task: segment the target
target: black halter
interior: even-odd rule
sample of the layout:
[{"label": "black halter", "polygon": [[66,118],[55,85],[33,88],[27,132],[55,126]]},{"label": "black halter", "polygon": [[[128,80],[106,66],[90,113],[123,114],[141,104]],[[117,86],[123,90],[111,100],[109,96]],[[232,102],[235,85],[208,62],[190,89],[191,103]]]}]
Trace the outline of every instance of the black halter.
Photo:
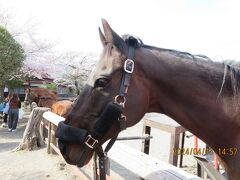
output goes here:
[{"label": "black halter", "polygon": [[125,60],[124,65],[124,70],[121,82],[119,93],[114,99],[114,102],[109,102],[94,125],[93,130],[90,132],[86,131],[88,130],[72,127],[61,122],[59,124],[55,134],[58,139],[59,137],[59,148],[61,152],[63,151],[62,147],[62,143],[66,142],[85,145],[85,148],[89,148],[95,151],[99,157],[100,180],[106,180],[105,164],[105,160],[108,152],[114,143],[118,136],[113,137],[106,146],[105,150],[99,145],[99,141],[107,132],[113,123],[114,121],[118,121],[120,130],[123,130],[127,128],[126,121],[126,117],[123,113],[124,108],[126,100],[126,95],[128,91],[128,88],[130,85],[131,76],[133,72],[134,68],[134,55],[135,45],[129,45],[128,55],[128,59]]}]

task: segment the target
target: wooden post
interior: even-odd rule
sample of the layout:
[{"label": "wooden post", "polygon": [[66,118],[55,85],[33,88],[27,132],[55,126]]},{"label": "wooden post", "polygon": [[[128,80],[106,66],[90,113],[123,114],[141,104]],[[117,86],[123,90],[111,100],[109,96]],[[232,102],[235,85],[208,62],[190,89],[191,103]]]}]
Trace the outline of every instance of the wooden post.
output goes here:
[{"label": "wooden post", "polygon": [[197,151],[198,149],[198,139],[195,135],[194,137],[194,147]]},{"label": "wooden post", "polygon": [[47,146],[47,153],[50,154],[51,153],[50,148],[51,150],[50,142],[51,144],[51,132],[50,134],[51,130],[51,124],[52,124],[49,120],[48,125],[48,139],[47,143],[48,141]]},{"label": "wooden post", "polygon": [[[197,174],[198,176],[203,178],[204,174],[204,173],[203,169],[199,163],[197,161]],[[198,151],[198,139],[195,135],[194,138],[194,147],[196,150],[197,153]]]},{"label": "wooden post", "polygon": [[57,141],[55,135],[55,133],[57,126],[53,124],[51,124],[51,129],[48,133],[50,134],[50,153],[53,154],[57,154],[57,153],[52,147],[53,144],[56,148],[57,146]]},{"label": "wooden post", "polygon": [[24,149],[31,150],[41,147],[45,145],[44,140],[43,136],[42,138],[42,134],[40,131],[40,126],[42,119],[42,117],[43,113],[50,110],[49,108],[37,107],[33,109],[29,117],[29,119],[26,127],[24,133],[22,140],[18,147],[15,149],[16,151],[21,150],[26,150]]},{"label": "wooden post", "polygon": [[[180,149],[183,150],[184,146],[185,138],[185,132],[183,132],[181,136],[181,145]],[[182,167],[183,157],[183,153],[180,153],[180,158],[179,167],[181,168]]]},{"label": "wooden post", "polygon": [[[144,139],[142,140],[142,144],[141,151],[145,153],[145,154],[149,154],[150,146],[150,138],[148,139]],[[148,135],[150,136],[151,132],[151,127],[146,125],[145,121],[144,121],[142,134],[143,136]],[[144,178],[140,178],[140,180],[144,180]]]},{"label": "wooden post", "polygon": [[[145,153],[145,154],[149,154],[150,146],[150,139],[151,138],[142,140],[142,146],[141,151]],[[151,127],[146,125],[144,122],[143,127],[143,132],[142,133],[144,137],[146,134],[150,135],[151,133]]]},{"label": "wooden post", "polygon": [[44,136],[44,132],[45,126],[44,128],[44,124],[41,120],[40,127],[39,131],[41,136],[42,138],[43,136],[43,141],[45,142]]},{"label": "wooden post", "polygon": [[174,149],[175,149],[179,148],[179,144],[180,134],[171,134],[171,139],[170,150],[169,159],[169,163],[175,166],[177,166],[178,156],[178,154],[176,153],[174,153]]},{"label": "wooden post", "polygon": [[220,171],[219,170],[219,162],[216,154],[214,152],[214,163],[216,170]]}]

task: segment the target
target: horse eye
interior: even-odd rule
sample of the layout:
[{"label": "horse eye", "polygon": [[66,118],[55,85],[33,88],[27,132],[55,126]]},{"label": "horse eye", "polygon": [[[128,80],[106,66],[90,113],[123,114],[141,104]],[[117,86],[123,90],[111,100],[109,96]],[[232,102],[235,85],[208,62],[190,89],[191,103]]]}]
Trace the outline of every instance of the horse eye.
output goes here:
[{"label": "horse eye", "polygon": [[108,84],[109,80],[105,78],[100,78],[96,80],[94,86],[95,88],[100,87],[104,87]]}]

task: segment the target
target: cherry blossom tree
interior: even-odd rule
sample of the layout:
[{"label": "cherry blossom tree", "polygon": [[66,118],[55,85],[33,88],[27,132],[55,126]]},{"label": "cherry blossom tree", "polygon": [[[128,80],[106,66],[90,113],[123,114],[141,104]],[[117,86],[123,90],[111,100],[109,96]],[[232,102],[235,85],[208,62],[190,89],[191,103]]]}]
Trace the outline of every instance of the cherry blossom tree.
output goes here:
[{"label": "cherry blossom tree", "polygon": [[30,18],[21,26],[14,24],[14,16],[12,16],[11,11],[4,9],[0,5],[0,24],[5,27],[7,27],[13,36],[21,45],[25,52],[25,56],[26,58],[24,62],[23,67],[19,73],[14,75],[16,78],[23,79],[31,77],[32,74],[40,74],[44,72],[47,73],[55,78],[64,80],[73,84],[77,84],[81,89],[85,82],[96,61],[96,54],[91,53],[69,52],[61,52],[61,53],[54,51],[54,48],[57,44],[57,42],[50,42],[38,34],[36,33],[39,24],[37,20],[33,18]]}]

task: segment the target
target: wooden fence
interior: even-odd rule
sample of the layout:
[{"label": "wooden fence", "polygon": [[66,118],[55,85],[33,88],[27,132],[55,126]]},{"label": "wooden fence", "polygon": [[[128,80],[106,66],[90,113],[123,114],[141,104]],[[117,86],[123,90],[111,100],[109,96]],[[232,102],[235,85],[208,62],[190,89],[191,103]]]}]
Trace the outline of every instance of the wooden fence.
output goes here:
[{"label": "wooden fence", "polygon": [[[112,160],[116,162],[130,171],[142,178],[152,180],[158,179],[185,180],[198,180],[202,178],[200,178],[194,175],[188,173],[172,165],[171,165],[144,153],[136,150],[130,147],[118,142],[117,141],[107,155]],[[57,126],[60,121],[64,121],[64,118],[57,115],[49,111],[48,111],[43,114],[43,118],[48,121],[48,127],[47,125],[48,132],[47,153],[56,153],[61,155],[57,145],[57,141],[55,135],[55,130]],[[92,177],[86,176],[86,173],[81,170],[82,169],[77,168],[77,172],[81,179],[92,179],[97,180],[98,178],[96,165],[96,161],[92,159],[92,162],[86,166],[92,170]],[[110,175],[107,175],[107,179],[110,179]],[[123,179],[127,179],[124,176]],[[73,166],[75,169],[77,167]],[[97,158],[92,158],[95,159]]]}]

